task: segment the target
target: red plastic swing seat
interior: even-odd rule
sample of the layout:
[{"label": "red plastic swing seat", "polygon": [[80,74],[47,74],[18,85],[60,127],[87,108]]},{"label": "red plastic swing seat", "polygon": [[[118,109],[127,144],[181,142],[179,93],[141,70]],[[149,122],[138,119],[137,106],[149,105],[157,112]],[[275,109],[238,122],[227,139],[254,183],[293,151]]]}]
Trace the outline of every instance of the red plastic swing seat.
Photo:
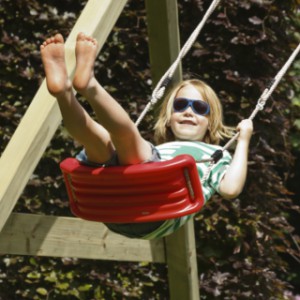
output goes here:
[{"label": "red plastic swing seat", "polygon": [[188,155],[180,155],[173,159],[165,161],[125,166],[104,167],[94,168],[82,165],[74,158],[67,158],[60,165],[65,181],[70,202],[70,206],[73,214],[83,219],[102,222],[113,223],[152,222],[180,217],[197,212],[202,208],[204,201],[199,177],[194,158]]}]

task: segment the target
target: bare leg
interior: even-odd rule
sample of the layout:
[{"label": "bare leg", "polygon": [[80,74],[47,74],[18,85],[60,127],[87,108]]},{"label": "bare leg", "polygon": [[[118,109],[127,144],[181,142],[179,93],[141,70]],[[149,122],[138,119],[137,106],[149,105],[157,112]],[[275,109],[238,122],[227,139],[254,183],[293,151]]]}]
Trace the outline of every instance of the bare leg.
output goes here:
[{"label": "bare leg", "polygon": [[64,50],[64,42],[63,37],[59,34],[54,35],[56,36],[47,39],[40,47],[42,59],[46,75],[47,86],[49,91],[57,100],[63,117],[64,123],[71,136],[84,145],[90,160],[101,163],[106,161],[112,156],[113,146],[110,137],[107,131],[90,117],[76,99],[71,86],[71,82],[68,77],[65,63]]},{"label": "bare leg", "polygon": [[73,82],[74,88],[86,98],[93,108],[100,124],[109,132],[112,140],[117,152],[121,164],[136,164],[148,160],[151,156],[151,146],[140,135],[138,130],[125,111],[103,88],[98,82],[94,76],[93,68],[97,50],[97,44],[96,40],[81,33],[77,36],[76,55],[77,65]]}]

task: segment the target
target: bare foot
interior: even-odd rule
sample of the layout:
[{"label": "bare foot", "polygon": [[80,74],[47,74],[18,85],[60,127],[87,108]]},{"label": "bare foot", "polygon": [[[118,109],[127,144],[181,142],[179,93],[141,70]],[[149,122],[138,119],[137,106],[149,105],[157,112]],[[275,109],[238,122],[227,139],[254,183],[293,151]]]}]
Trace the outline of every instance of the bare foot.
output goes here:
[{"label": "bare foot", "polygon": [[71,88],[71,83],[68,77],[65,63],[64,50],[64,40],[61,34],[56,34],[56,35],[47,39],[40,47],[41,55],[46,75],[46,80],[48,89],[51,94],[55,96]]},{"label": "bare foot", "polygon": [[74,77],[73,81],[73,85],[76,90],[82,93],[91,86],[91,79],[94,78],[94,71],[93,73],[95,59],[97,54],[97,49],[98,43],[93,37],[87,36],[83,33],[79,33],[77,37],[75,52],[76,58],[76,68]]}]

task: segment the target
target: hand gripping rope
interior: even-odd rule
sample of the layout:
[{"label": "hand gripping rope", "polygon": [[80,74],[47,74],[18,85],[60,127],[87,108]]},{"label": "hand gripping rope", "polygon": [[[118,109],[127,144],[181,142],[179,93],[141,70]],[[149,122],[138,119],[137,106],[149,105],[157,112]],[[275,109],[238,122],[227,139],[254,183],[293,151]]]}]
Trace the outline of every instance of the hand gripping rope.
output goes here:
[{"label": "hand gripping rope", "polygon": [[[281,69],[273,79],[270,83],[268,87],[264,90],[257,102],[257,104],[254,110],[248,119],[253,120],[259,111],[263,110],[266,103],[269,98],[277,86],[288,69],[293,62],[300,51],[300,42],[298,46],[294,51]],[[213,166],[218,160],[222,158],[223,152],[231,146],[234,141],[236,141],[239,135],[238,131],[226,144],[222,149],[223,150],[218,150],[213,154],[211,158],[205,160],[197,161],[198,162],[210,162],[210,164],[207,171],[201,180],[202,184],[206,181]]]}]

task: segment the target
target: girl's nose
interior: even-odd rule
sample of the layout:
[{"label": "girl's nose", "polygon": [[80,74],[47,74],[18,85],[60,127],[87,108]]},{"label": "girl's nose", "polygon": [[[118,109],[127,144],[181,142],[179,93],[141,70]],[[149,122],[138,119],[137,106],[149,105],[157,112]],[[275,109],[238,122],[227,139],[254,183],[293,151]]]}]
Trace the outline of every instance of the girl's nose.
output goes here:
[{"label": "girl's nose", "polygon": [[194,113],[191,107],[189,106],[183,113],[188,115],[192,115]]}]

